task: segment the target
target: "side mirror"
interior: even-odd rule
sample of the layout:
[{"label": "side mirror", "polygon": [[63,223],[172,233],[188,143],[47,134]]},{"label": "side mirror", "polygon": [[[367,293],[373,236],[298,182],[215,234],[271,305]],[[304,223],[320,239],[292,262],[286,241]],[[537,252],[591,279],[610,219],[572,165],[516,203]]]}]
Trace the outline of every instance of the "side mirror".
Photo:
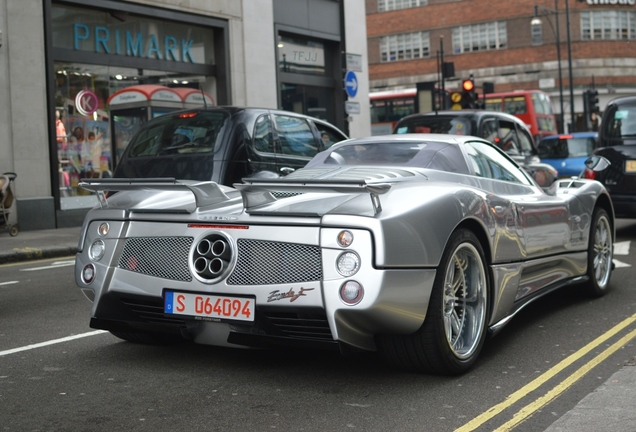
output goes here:
[{"label": "side mirror", "polygon": [[589,169],[596,172],[604,170],[611,165],[611,162],[607,159],[601,156],[593,155],[585,161],[585,166]]}]

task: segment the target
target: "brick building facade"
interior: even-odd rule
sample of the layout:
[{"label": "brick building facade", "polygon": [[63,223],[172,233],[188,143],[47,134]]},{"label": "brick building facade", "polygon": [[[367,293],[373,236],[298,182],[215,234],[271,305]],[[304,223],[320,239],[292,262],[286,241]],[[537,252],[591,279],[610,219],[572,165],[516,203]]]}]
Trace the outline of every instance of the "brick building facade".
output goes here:
[{"label": "brick building facade", "polygon": [[[615,96],[623,94],[636,94],[636,0],[366,0],[370,91],[410,88],[421,82],[438,81],[439,55],[443,52],[444,62],[453,62],[456,77],[444,79],[445,89],[457,88],[462,80],[473,74],[477,88],[484,82],[493,82],[497,92],[521,89],[540,89],[550,94],[555,113],[559,114],[560,100],[557,53],[557,35],[560,40],[561,67],[566,121],[571,122],[569,105],[570,69],[571,65],[575,121],[583,111],[582,93],[593,84],[598,89],[601,109]],[[571,62],[568,62],[567,35],[569,17]],[[540,18],[541,24],[531,24],[534,17]]]}]

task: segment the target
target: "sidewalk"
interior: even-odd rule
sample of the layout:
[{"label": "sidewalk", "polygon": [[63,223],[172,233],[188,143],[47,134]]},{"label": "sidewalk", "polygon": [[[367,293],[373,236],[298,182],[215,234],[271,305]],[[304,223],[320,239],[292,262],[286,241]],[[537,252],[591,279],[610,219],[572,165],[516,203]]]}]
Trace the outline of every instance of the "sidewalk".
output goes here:
[{"label": "sidewalk", "polygon": [[17,236],[11,237],[8,232],[0,232],[0,264],[59,257],[75,256],[77,249],[81,227],[73,227],[48,230],[30,231],[20,231]]},{"label": "sidewalk", "polygon": [[[623,432],[636,432],[636,402],[636,356],[625,363],[623,367],[598,388],[583,399],[571,410],[554,422],[545,432],[595,432],[600,431]],[[76,253],[81,227],[48,230],[20,232],[16,237],[10,237],[8,233],[0,233],[0,265],[9,263],[50,258],[72,256]],[[631,341],[627,346],[633,345],[636,341]]]}]

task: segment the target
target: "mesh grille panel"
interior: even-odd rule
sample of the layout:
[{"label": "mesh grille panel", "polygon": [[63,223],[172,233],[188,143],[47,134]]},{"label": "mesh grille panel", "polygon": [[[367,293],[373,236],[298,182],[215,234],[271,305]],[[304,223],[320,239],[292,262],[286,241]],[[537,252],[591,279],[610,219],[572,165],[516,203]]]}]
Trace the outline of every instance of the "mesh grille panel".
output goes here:
[{"label": "mesh grille panel", "polygon": [[235,269],[227,281],[229,285],[257,285],[280,284],[317,281],[322,279],[322,271],[321,252],[319,247],[301,244],[285,243],[244,239],[240,239],[237,243],[238,249],[238,257]]},{"label": "mesh grille panel", "polygon": [[119,268],[139,273],[162,278],[181,281],[191,281],[192,277],[188,267],[188,260],[189,250],[193,241],[193,237],[138,237],[127,239],[118,264]]}]

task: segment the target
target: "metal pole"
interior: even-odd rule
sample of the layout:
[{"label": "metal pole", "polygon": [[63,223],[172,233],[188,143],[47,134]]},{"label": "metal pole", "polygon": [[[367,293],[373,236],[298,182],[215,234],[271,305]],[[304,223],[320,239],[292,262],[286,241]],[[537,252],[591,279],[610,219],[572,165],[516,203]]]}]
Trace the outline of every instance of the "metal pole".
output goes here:
[{"label": "metal pole", "polygon": [[444,69],[444,57],[443,40],[443,36],[440,36],[440,53],[441,75],[441,92],[437,92],[440,99],[440,105],[442,110],[446,110],[445,84]]},{"label": "metal pole", "polygon": [[570,106],[571,118],[571,123],[572,129],[568,132],[576,132],[575,119],[574,103],[573,90],[573,82],[572,61],[571,48],[570,27],[569,4],[568,0],[565,0],[566,21],[567,33],[567,39],[568,61],[569,83]]},{"label": "metal pole", "polygon": [[560,107],[561,129],[561,133],[565,132],[564,100],[563,93],[563,87],[562,68],[560,46],[559,16],[558,7],[558,0],[555,0],[555,10],[556,32],[556,44],[558,64],[559,93],[560,95]]}]

